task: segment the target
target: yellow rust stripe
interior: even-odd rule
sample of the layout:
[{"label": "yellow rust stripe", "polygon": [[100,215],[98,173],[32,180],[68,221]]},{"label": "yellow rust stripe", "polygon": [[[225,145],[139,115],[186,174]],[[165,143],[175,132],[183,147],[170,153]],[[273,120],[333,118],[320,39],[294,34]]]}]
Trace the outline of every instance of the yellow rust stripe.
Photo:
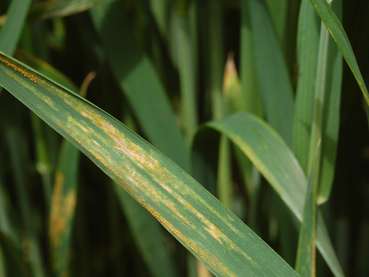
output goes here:
[{"label": "yellow rust stripe", "polygon": [[10,61],[9,59],[3,56],[4,55],[0,53],[0,62],[8,68],[10,68],[15,71],[19,73],[26,78],[33,82],[37,84],[40,79],[39,76],[38,76],[30,71],[23,68]]}]

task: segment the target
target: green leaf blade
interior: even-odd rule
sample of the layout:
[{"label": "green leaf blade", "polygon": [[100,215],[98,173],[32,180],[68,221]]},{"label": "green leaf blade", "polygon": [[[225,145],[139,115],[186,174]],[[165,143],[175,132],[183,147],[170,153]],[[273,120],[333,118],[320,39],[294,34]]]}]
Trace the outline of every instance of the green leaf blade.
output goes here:
[{"label": "green leaf blade", "polygon": [[355,56],[350,42],[348,37],[340,21],[337,16],[329,5],[326,0],[310,0],[316,11],[319,15],[333,38],[351,70],[360,88],[364,98],[367,105],[369,105],[369,93],[366,86]]},{"label": "green leaf blade", "polygon": [[17,43],[21,34],[26,18],[31,2],[31,0],[12,0],[7,14],[7,18],[5,24],[1,30],[0,35],[0,50],[5,53],[12,55],[16,48]]},{"label": "green leaf blade", "polygon": [[[256,71],[264,110],[267,118],[270,123],[281,135],[289,145],[292,141],[292,122],[294,106],[293,91],[287,67],[277,37],[273,28],[270,16],[266,5],[265,0],[251,0],[249,3],[249,15],[251,19],[254,59],[256,66]],[[285,116],[286,114],[291,116]]]},{"label": "green leaf blade", "polygon": [[294,114],[293,137],[293,149],[296,156],[299,161],[301,166],[306,173],[307,171],[308,157],[312,116],[313,112],[313,100],[314,96],[317,62],[319,39],[319,26],[316,14],[309,0],[304,0],[301,2],[298,27],[298,59],[299,71]]},{"label": "green leaf blade", "polygon": [[[239,113],[222,120],[209,123],[208,126],[218,131],[229,139],[238,146],[258,170],[268,181],[300,222],[303,216],[304,200],[306,194],[307,184],[305,175],[298,162],[289,148],[278,134],[262,121],[254,116],[243,113]],[[334,274],[337,276],[344,276],[343,272],[334,251],[327,233],[322,217],[318,214],[317,225],[317,245],[324,258]]]},{"label": "green leaf blade", "polygon": [[130,131],[118,121],[78,96],[63,89],[7,56],[1,55],[0,78],[0,84],[57,131],[74,144],[118,184],[126,190],[142,205],[170,232],[214,273],[220,276],[263,276],[297,276],[291,267],[287,264],[268,246],[239,219],[227,209],[220,205],[218,201],[192,178],[175,164],[158,152],[146,142]]}]

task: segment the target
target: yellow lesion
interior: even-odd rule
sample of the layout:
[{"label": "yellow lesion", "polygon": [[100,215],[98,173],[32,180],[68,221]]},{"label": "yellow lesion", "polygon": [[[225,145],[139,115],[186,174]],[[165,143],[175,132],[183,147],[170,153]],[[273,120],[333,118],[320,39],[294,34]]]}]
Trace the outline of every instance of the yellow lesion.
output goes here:
[{"label": "yellow lesion", "polygon": [[37,83],[40,79],[37,75],[26,69],[19,66],[12,62],[2,54],[0,52],[0,62],[7,67],[19,73],[26,78],[35,83]]},{"label": "yellow lesion", "polygon": [[177,228],[171,223],[161,216],[156,210],[149,206],[144,207],[169,231],[172,234],[194,253],[204,262],[210,266],[215,272],[220,273],[225,276],[233,277],[238,276],[229,268],[215,255],[209,251],[205,249],[198,243],[194,241],[186,236]]},{"label": "yellow lesion", "polygon": [[[155,181],[167,192],[171,195],[189,211],[202,222],[204,228],[210,236],[220,243],[226,242],[229,247],[243,254],[249,258],[240,248],[235,245],[233,241],[228,238],[219,228],[212,223],[200,212],[196,209],[182,196],[186,190],[188,195],[190,193],[195,196],[195,193],[188,189],[184,183],[182,186],[175,185],[179,180],[156,159],[144,152],[144,150],[137,144],[131,141],[114,126],[103,117],[95,112],[85,108],[81,113],[83,116],[91,121],[104,131],[107,136],[113,141],[114,148],[124,155],[130,158],[152,176]],[[176,204],[159,194],[155,188],[141,179],[137,179],[136,169],[131,169],[128,174],[132,179],[131,181],[136,184],[140,184],[140,190],[141,190],[149,194],[153,200],[161,202],[166,206],[183,222],[188,225],[191,224],[187,218],[177,209]],[[237,231],[233,224],[224,219],[226,225],[232,229],[232,231]],[[122,168],[118,168],[116,173],[119,177]],[[111,169],[114,169],[114,163],[111,164]]]},{"label": "yellow lesion", "polygon": [[[135,168],[131,168],[127,167],[130,173],[125,176],[130,183],[139,184],[139,186],[135,186],[137,192],[139,193],[134,193],[134,195],[143,194],[150,198],[154,202],[159,203],[163,205],[184,224],[192,228],[193,224],[190,221],[180,210],[176,204],[167,197],[167,196],[156,189],[142,176],[136,172]],[[124,183],[123,179],[119,182]],[[129,185],[125,187],[130,187]]]},{"label": "yellow lesion", "polygon": [[[147,195],[155,202],[161,203],[165,206],[184,224],[188,226],[192,225],[189,219],[177,208],[177,204],[170,200],[163,193],[159,193],[157,189],[150,184],[144,177],[137,173],[137,168],[131,167],[126,164],[124,167],[118,166],[112,159],[107,159],[108,153],[103,150],[104,146],[111,145],[122,154],[132,160],[138,166],[145,170],[168,194],[173,196],[180,205],[191,213],[201,222],[203,231],[219,243],[239,253],[251,261],[249,256],[229,238],[225,234],[225,233],[214,224],[202,213],[193,207],[183,195],[188,194],[196,196],[194,192],[162,165],[160,161],[147,153],[143,148],[129,139],[115,126],[106,119],[106,118],[84,104],[78,104],[71,99],[67,99],[68,104],[76,108],[80,108],[80,114],[105,133],[102,135],[95,135],[100,143],[101,147],[94,147],[93,153],[94,157],[111,170],[114,175],[119,177],[124,173],[124,179],[129,180],[131,184],[135,184],[136,189]],[[237,228],[230,222],[228,218],[223,218],[223,222],[235,232],[238,233]],[[86,145],[94,142],[89,136],[83,144]],[[74,124],[79,125],[79,129],[83,129],[80,124]],[[201,199],[202,204],[205,200]],[[139,193],[133,193],[137,196]]]},{"label": "yellow lesion", "polygon": [[50,227],[49,232],[51,242],[54,248],[58,247],[60,244],[60,240],[62,235],[65,231],[66,227],[74,213],[76,202],[76,194],[74,190],[69,191],[66,195],[63,190],[64,184],[64,175],[60,172],[56,172],[56,178],[55,185],[51,201]]}]

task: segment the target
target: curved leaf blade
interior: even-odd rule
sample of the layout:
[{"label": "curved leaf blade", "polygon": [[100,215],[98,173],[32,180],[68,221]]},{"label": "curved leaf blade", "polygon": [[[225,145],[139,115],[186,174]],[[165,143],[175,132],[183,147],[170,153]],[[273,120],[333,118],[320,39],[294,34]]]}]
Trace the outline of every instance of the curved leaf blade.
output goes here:
[{"label": "curved leaf blade", "polygon": [[[209,123],[207,126],[218,131],[236,144],[260,172],[268,181],[273,188],[280,196],[299,221],[302,221],[303,209],[307,186],[307,181],[303,171],[292,152],[280,136],[261,120],[252,115],[244,113],[239,113],[221,120]],[[333,272],[337,276],[342,276],[344,275],[328,236],[322,217],[318,215],[317,224],[317,245],[322,255]]]},{"label": "curved leaf blade", "polygon": [[117,183],[121,189],[125,189],[144,207],[174,236],[213,272],[219,276],[297,276],[296,272],[235,215],[225,208],[207,191],[183,170],[127,128],[120,122],[77,95],[62,88],[13,59],[0,54],[0,84],[64,137],[70,141]]}]

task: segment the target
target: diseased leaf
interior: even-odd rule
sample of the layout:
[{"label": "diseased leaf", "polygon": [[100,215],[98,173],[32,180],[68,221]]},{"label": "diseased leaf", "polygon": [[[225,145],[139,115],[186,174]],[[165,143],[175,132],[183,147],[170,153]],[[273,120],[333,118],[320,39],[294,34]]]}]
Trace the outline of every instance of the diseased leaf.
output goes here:
[{"label": "diseased leaf", "polygon": [[120,189],[124,189],[153,215],[160,223],[214,273],[220,276],[264,275],[269,276],[297,276],[293,269],[235,215],[225,208],[208,192],[181,168],[156,150],[149,144],[128,129],[120,122],[79,96],[56,85],[17,61],[1,54],[0,59],[0,84],[53,128],[76,146],[118,184]]},{"label": "diseased leaf", "polygon": [[80,155],[78,150],[72,145],[65,140],[62,144],[60,153],[58,166],[55,175],[55,179],[50,206],[49,232],[49,236],[52,253],[52,262],[54,273],[60,275],[67,274],[70,261],[71,234],[72,228],[74,224],[75,210],[77,198],[79,159]]}]

